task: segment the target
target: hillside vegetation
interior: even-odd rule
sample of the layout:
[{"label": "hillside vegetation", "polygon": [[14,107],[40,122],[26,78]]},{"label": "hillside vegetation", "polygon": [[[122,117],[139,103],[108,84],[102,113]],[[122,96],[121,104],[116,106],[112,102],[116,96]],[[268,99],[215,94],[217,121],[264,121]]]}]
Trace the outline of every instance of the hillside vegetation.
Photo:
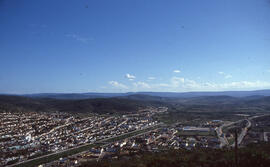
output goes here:
[{"label": "hillside vegetation", "polygon": [[121,113],[132,112],[136,111],[140,108],[143,108],[152,105],[159,105],[158,102],[153,102],[153,103],[135,100],[126,99],[112,98],[98,98],[94,99],[72,100],[46,99],[34,98],[30,98],[17,96],[0,96],[0,111],[30,111],[47,112],[54,111],[67,112],[78,113],[76,112],[85,113],[91,112],[100,113]]},{"label": "hillside vegetation", "polygon": [[121,157],[117,160],[105,160],[101,162],[87,162],[81,166],[84,167],[88,167],[92,166],[99,167],[152,167],[237,167],[266,167],[270,166],[270,144],[263,143],[261,144],[254,144],[244,148],[238,149],[238,162],[236,165],[234,150],[205,149],[199,149],[199,148],[192,150],[171,150],[155,153],[148,153],[146,152],[137,154],[132,157]]},{"label": "hillside vegetation", "polygon": [[254,96],[242,97],[220,96],[207,96],[186,98],[182,98],[162,97],[145,95],[135,94],[137,95],[122,96],[120,97],[104,98],[76,99],[65,99],[43,98],[39,98],[18,96],[14,96],[0,95],[0,110],[13,111],[46,111],[44,112],[52,111],[69,112],[78,113],[76,112],[85,113],[91,112],[100,113],[121,113],[132,112],[136,111],[140,108],[144,108],[148,106],[165,106],[169,107],[169,111],[184,112],[261,112],[270,111],[270,96]]}]

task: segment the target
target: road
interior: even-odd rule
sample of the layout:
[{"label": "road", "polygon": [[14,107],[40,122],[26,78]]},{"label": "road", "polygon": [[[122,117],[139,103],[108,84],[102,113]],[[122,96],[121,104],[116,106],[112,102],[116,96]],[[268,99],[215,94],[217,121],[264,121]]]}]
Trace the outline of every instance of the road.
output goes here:
[{"label": "road", "polygon": [[239,123],[244,120],[243,118],[243,120],[239,120],[235,122],[232,122],[226,123],[221,126],[217,128],[216,129],[217,134],[220,142],[220,148],[224,147],[225,146],[229,145],[229,143],[227,139],[225,134],[224,134],[222,130],[223,128],[231,126],[231,125]]},{"label": "road", "polygon": [[[232,122],[224,124],[221,126],[217,128],[216,129],[217,134],[220,142],[220,148],[225,147],[223,146],[228,146],[229,144],[227,139],[225,135],[222,131],[223,128],[230,126],[234,124],[236,124],[246,120],[247,122],[248,120],[247,126],[244,128],[242,130],[239,136],[238,137],[237,143],[239,146],[242,142],[247,133],[248,130],[251,126],[251,122],[250,120],[261,117],[268,116],[270,115],[270,114],[265,114],[263,115],[255,116],[245,119],[239,120],[235,122]],[[234,147],[235,145],[235,143],[234,143],[230,146]]]},{"label": "road", "polygon": [[[222,130],[226,125],[225,124],[215,129],[220,142],[220,148],[224,147],[224,146],[228,145],[228,142],[226,138],[222,131]],[[224,136],[222,136],[223,134]]]},{"label": "road", "polygon": [[[247,122],[247,126],[241,129],[243,130],[241,132],[237,139],[237,145],[240,145],[246,135],[248,130],[251,126],[251,123],[249,119],[245,119]],[[235,142],[230,146],[233,147],[235,146]]]},{"label": "road", "polygon": [[270,132],[264,132],[264,141],[267,142],[268,142],[268,136],[266,135]]},{"label": "road", "polygon": [[[255,116],[254,116],[245,120],[249,121],[248,122],[247,126],[244,128],[242,130],[237,140],[237,144],[240,145],[242,142],[247,133],[248,130],[251,126],[251,121],[249,120],[252,120],[256,118],[267,116],[269,116],[270,114],[263,114],[265,115]],[[233,143],[232,146],[233,148],[235,145],[235,143]]]}]

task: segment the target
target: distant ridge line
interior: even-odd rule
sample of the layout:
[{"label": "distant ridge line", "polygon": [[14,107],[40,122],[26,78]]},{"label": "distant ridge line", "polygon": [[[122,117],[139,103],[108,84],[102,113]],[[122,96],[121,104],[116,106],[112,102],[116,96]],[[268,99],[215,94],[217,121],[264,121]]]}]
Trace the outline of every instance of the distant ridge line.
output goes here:
[{"label": "distant ridge line", "polygon": [[[141,95],[156,96],[161,97],[182,98],[198,97],[203,96],[226,96],[237,97],[258,96],[270,96],[270,89],[266,89],[264,90],[243,91],[210,91],[182,92],[136,92],[116,93],[98,93],[94,92],[82,93],[45,93],[23,94],[18,96],[21,96],[35,98],[45,98],[64,99],[79,99],[100,98],[122,97],[133,95]],[[13,94],[11,95],[15,95],[17,94]]]}]

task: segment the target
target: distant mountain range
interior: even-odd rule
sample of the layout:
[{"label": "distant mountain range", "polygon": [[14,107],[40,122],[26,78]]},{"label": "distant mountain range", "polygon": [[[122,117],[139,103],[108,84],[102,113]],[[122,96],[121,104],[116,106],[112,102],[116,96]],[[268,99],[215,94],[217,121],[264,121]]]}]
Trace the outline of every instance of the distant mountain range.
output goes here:
[{"label": "distant mountain range", "polygon": [[161,97],[180,98],[189,98],[193,97],[210,96],[226,96],[237,97],[258,96],[270,96],[270,90],[256,90],[254,91],[233,91],[213,92],[186,92],[182,93],[174,92],[138,92],[118,93],[50,93],[30,94],[25,94],[21,96],[36,98],[44,98],[65,99],[81,99],[98,98],[102,98],[121,97],[133,95],[144,95]]},{"label": "distant mountain range", "polygon": [[270,90],[259,90],[257,91],[241,91],[219,92],[193,92],[183,93],[161,92],[148,92],[126,93],[90,93],[60,94],[54,93],[23,95],[18,96],[10,95],[0,95],[0,111],[39,111],[43,112],[58,111],[62,112],[85,113],[93,112],[96,113],[124,113],[137,111],[140,108],[144,108],[150,106],[165,106],[169,107],[169,111],[186,112],[266,112],[270,111]]}]

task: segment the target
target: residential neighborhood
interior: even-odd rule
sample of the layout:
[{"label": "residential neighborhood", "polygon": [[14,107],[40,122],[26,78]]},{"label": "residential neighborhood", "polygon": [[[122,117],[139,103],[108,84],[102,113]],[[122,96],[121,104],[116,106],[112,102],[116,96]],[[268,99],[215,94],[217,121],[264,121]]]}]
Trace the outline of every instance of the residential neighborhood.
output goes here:
[{"label": "residential neighborhood", "polygon": [[75,116],[70,114],[57,112],[53,113],[38,113],[36,112],[20,113],[0,112],[0,132],[1,136],[0,141],[0,145],[1,149],[0,154],[0,165],[5,165],[23,161],[40,156],[65,150],[85,144],[90,144],[100,140],[115,137],[123,134],[150,127],[155,125],[159,122],[153,120],[151,116],[156,113],[166,111],[166,108],[149,108],[144,110],[141,110],[136,114],[118,116],[98,115],[94,115],[87,117]]}]

